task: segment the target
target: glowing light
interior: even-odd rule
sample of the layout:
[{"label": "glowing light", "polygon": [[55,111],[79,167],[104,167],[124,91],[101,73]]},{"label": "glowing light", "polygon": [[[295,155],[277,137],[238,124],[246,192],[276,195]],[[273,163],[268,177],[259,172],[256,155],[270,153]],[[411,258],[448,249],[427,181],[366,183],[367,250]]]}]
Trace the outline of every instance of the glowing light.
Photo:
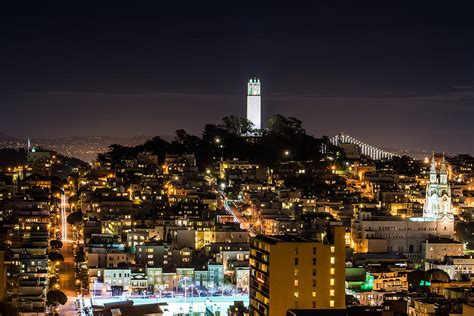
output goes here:
[{"label": "glowing light", "polygon": [[61,218],[61,236],[63,241],[67,241],[67,231],[66,212],[66,196],[63,191],[63,193],[61,195],[61,202],[60,206]]}]

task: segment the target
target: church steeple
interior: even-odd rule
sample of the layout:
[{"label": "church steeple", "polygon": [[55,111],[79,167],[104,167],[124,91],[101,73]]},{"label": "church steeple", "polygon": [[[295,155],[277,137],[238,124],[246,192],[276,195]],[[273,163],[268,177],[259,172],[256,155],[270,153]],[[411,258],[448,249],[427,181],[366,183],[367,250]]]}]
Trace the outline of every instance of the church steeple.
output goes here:
[{"label": "church steeple", "polygon": [[437,182],[437,174],[435,158],[434,152],[433,152],[431,161],[430,174],[430,184],[438,183]]},{"label": "church steeple", "polygon": [[440,184],[447,184],[447,174],[446,163],[444,154],[443,153],[442,163],[441,161],[440,176]]}]

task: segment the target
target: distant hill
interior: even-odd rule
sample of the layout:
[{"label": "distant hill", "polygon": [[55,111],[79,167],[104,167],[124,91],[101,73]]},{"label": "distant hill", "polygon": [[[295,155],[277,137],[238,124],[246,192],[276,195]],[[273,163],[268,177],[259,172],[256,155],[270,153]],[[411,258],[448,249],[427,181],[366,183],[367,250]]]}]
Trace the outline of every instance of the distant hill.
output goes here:
[{"label": "distant hill", "polygon": [[[0,170],[4,170],[9,168],[27,164],[27,153],[25,149],[0,148]],[[52,168],[52,175],[55,176],[64,177],[70,174],[74,168],[85,166],[87,163],[79,159],[75,158],[68,157],[58,154],[57,153],[60,164],[54,164]]]},{"label": "distant hill", "polygon": [[18,150],[11,148],[1,148],[0,151],[0,169],[5,169],[11,167],[13,167],[26,164],[27,159],[26,156],[26,151],[24,150]]},{"label": "distant hill", "polygon": [[18,139],[9,135],[2,133],[0,133],[0,141],[17,141]]},{"label": "distant hill", "polygon": [[[87,162],[96,159],[97,155],[107,151],[110,145],[115,144],[126,146],[136,146],[143,143],[152,137],[146,136],[136,136],[128,138],[124,137],[98,136],[79,136],[77,137],[66,137],[50,139],[46,138],[35,138],[31,139],[31,145],[34,146],[55,151],[59,154],[69,157],[77,158]],[[0,133],[0,148],[11,148],[13,149],[26,148],[27,144],[27,139],[19,139]]]}]

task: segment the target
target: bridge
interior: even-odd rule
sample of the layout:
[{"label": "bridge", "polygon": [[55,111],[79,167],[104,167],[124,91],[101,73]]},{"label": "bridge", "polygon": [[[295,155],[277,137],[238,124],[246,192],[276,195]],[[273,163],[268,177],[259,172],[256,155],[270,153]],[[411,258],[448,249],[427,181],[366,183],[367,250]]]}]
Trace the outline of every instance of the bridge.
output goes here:
[{"label": "bridge", "polygon": [[390,159],[397,155],[395,154],[364,143],[348,135],[342,134],[344,133],[340,133],[330,139],[330,141],[333,145],[338,146],[342,144],[357,144],[360,149],[360,153],[364,155],[368,156],[375,160]]}]

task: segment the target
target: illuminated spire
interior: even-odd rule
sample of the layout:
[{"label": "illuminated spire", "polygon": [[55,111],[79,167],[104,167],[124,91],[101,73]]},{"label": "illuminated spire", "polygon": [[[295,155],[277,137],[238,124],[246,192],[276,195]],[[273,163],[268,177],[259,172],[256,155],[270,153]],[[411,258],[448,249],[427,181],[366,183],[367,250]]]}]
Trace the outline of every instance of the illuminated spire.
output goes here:
[{"label": "illuminated spire", "polygon": [[435,155],[433,151],[432,155],[430,171],[430,184],[437,183],[437,172],[436,168]]},{"label": "illuminated spire", "polygon": [[440,173],[446,173],[446,162],[444,152],[443,155],[441,164],[441,168]]},{"label": "illuminated spire", "polygon": [[435,155],[433,151],[432,155],[431,164],[430,173],[432,173],[436,174],[436,166]]},{"label": "illuminated spire", "polygon": [[440,173],[440,183],[443,184],[447,184],[447,173],[446,162],[444,153],[443,152],[443,156],[441,164]]}]

